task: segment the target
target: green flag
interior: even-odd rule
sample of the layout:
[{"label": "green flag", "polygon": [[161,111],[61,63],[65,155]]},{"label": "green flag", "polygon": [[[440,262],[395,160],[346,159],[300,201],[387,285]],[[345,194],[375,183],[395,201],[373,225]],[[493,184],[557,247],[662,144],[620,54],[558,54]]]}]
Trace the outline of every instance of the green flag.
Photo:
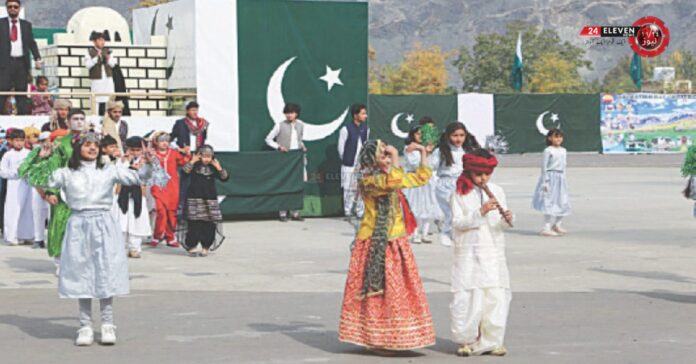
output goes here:
[{"label": "green flag", "polygon": [[521,90],[523,82],[523,63],[522,52],[521,37],[521,33],[519,33],[516,45],[516,50],[512,68],[511,76],[511,80],[512,88],[517,91]]},{"label": "green flag", "polygon": [[595,94],[558,94],[552,95],[532,94],[494,95],[495,115],[495,125],[496,135],[509,144],[509,153],[517,153],[540,152],[546,147],[545,136],[549,129],[560,128],[565,134],[564,147],[570,151],[601,151],[600,120],[600,96]]},{"label": "green flag", "polygon": [[429,116],[434,119],[439,129],[443,131],[446,124],[457,119],[457,95],[420,95],[392,96],[372,95],[369,102],[370,122],[370,139],[381,139],[401,150],[411,128],[417,125],[422,117]]},{"label": "green flag", "polygon": [[633,81],[640,92],[642,83],[642,64],[640,55],[634,52],[630,66],[630,74]]},{"label": "green flag", "polygon": [[367,103],[367,2],[334,2],[267,0],[237,0],[237,25],[239,84],[239,130],[240,152],[269,149],[263,140],[276,123],[284,120],[283,108],[285,103],[298,103],[302,108],[300,119],[305,122],[304,141],[308,148],[307,161],[308,181],[305,186],[304,215],[330,215],[342,212],[342,202],[340,186],[340,162],[336,146],[340,127],[350,118],[349,108],[352,103]]}]

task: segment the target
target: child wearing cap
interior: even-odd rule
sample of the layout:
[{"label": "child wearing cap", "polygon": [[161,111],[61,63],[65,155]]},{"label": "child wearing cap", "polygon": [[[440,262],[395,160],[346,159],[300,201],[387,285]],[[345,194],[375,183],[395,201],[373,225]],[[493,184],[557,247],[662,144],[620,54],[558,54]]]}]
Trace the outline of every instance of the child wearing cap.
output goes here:
[{"label": "child wearing cap", "polygon": [[[451,290],[454,295],[450,305],[452,337],[460,346],[457,352],[458,356],[485,355],[504,356],[507,352],[503,344],[511,298],[508,267],[506,262],[504,230],[513,219],[512,213],[508,210],[504,190],[500,187],[488,182],[497,164],[497,159],[487,151],[482,149],[476,149],[463,155],[462,160],[463,171],[456,182],[456,191],[451,200],[452,222],[454,237],[454,258],[451,274]],[[489,196],[486,187],[490,191],[493,197]]]},{"label": "child wearing cap", "polygon": [[[185,241],[185,246],[191,256],[207,256],[216,236],[216,223],[223,221],[214,180],[226,181],[230,178],[227,172],[214,157],[214,149],[209,145],[202,145],[191,159],[183,168],[184,173],[190,176],[191,181],[186,194],[185,213],[188,224],[188,229]],[[201,248],[200,253],[195,250],[200,242]]]}]

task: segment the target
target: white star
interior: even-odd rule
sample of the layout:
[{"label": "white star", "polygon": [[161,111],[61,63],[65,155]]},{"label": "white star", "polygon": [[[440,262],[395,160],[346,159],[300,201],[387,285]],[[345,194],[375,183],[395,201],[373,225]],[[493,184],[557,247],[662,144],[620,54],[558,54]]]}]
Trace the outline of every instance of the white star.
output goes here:
[{"label": "white star", "polygon": [[327,64],[326,69],[326,74],[323,76],[319,78],[327,83],[328,91],[331,91],[334,85],[338,84],[339,85],[343,85],[343,84],[339,77],[340,74],[342,69],[332,70]]},{"label": "white star", "polygon": [[407,118],[406,119],[406,120],[409,124],[413,122],[414,120],[414,115],[412,114],[408,114]]},{"label": "white star", "polygon": [[552,113],[551,120],[553,122],[555,122],[559,120],[558,114],[554,113]]}]

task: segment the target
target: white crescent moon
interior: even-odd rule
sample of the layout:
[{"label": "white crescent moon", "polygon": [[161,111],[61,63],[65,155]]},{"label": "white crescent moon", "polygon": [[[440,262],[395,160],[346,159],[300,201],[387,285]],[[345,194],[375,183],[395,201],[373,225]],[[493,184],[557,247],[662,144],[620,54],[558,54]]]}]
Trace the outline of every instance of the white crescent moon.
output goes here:
[{"label": "white crescent moon", "polygon": [[548,130],[544,127],[543,123],[543,119],[545,115],[549,113],[549,111],[545,111],[539,115],[536,121],[536,126],[538,130],[541,134],[545,136],[548,134]]},{"label": "white crescent moon", "polygon": [[408,137],[408,133],[405,133],[399,129],[398,124],[399,117],[400,118],[403,114],[404,113],[397,113],[393,118],[391,122],[391,130],[393,134],[402,139],[404,139]]},{"label": "white crescent moon", "polygon": [[[270,78],[267,90],[267,106],[269,114],[276,124],[285,121],[285,116],[283,110],[285,106],[285,102],[282,90],[282,84],[286,70],[297,57],[292,57],[279,66]],[[324,139],[336,131],[342,124],[348,114],[349,108],[347,107],[339,117],[328,123],[316,125],[305,122],[303,140],[308,141],[314,141]]]}]

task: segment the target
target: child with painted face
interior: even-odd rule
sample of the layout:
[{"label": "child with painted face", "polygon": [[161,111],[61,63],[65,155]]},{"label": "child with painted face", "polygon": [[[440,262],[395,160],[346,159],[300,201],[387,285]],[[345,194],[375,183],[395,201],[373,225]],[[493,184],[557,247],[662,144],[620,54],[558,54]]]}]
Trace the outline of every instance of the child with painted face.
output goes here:
[{"label": "child with painted face", "polygon": [[117,341],[113,317],[113,297],[129,294],[128,267],[121,230],[113,211],[113,193],[116,183],[125,186],[139,186],[143,180],[149,178],[151,158],[151,153],[146,153],[145,161],[129,166],[118,164],[104,164],[101,158],[99,135],[94,133],[83,133],[75,137],[72,154],[67,167],[54,171],[48,183],[48,187],[61,189],[72,212],[68,221],[63,242],[63,248],[60,261],[59,294],[61,298],[79,298],[80,326],[75,344],[79,346],[89,346],[95,341],[92,326],[92,299],[99,299],[101,307],[101,344],[112,345]]},{"label": "child with painted face", "polygon": [[[191,182],[186,193],[185,214],[188,226],[185,242],[185,247],[191,256],[206,257],[215,240],[217,223],[222,222],[222,215],[218,201],[215,180],[225,181],[229,180],[229,174],[214,157],[214,149],[209,145],[202,145],[192,158],[183,168],[184,173],[190,176]],[[199,242],[201,246],[200,252],[196,250]]]},{"label": "child with painted face", "polygon": [[459,122],[449,123],[440,139],[439,145],[438,149],[433,152],[430,159],[430,165],[436,172],[437,177],[436,194],[437,201],[444,216],[442,223],[440,235],[440,243],[446,246],[450,246],[452,242],[451,226],[452,216],[450,206],[451,197],[456,188],[456,181],[462,171],[462,166],[461,161],[464,154],[480,147],[474,135],[470,134],[463,123]]},{"label": "child with painted face", "polygon": [[[457,188],[451,202],[453,237],[454,235],[454,258],[451,274],[451,290],[454,294],[450,307],[451,319],[451,329],[454,341],[460,345],[457,354],[461,356],[484,354],[502,356],[507,353],[503,345],[511,295],[505,252],[504,230],[513,219],[512,213],[508,210],[504,191],[498,186],[488,182],[498,162],[487,150],[477,149],[462,156],[463,171],[457,181]],[[489,197],[485,190],[486,185],[494,197]]]},{"label": "child with painted face", "polygon": [[25,179],[20,176],[19,171],[21,165],[31,152],[25,146],[26,139],[23,129],[11,129],[8,134],[8,140],[9,150],[5,153],[0,161],[0,176],[6,180],[7,186],[6,198],[4,208],[4,219],[3,236],[5,241],[10,245],[16,246],[23,242],[33,242],[34,234],[32,211],[32,189]]}]

